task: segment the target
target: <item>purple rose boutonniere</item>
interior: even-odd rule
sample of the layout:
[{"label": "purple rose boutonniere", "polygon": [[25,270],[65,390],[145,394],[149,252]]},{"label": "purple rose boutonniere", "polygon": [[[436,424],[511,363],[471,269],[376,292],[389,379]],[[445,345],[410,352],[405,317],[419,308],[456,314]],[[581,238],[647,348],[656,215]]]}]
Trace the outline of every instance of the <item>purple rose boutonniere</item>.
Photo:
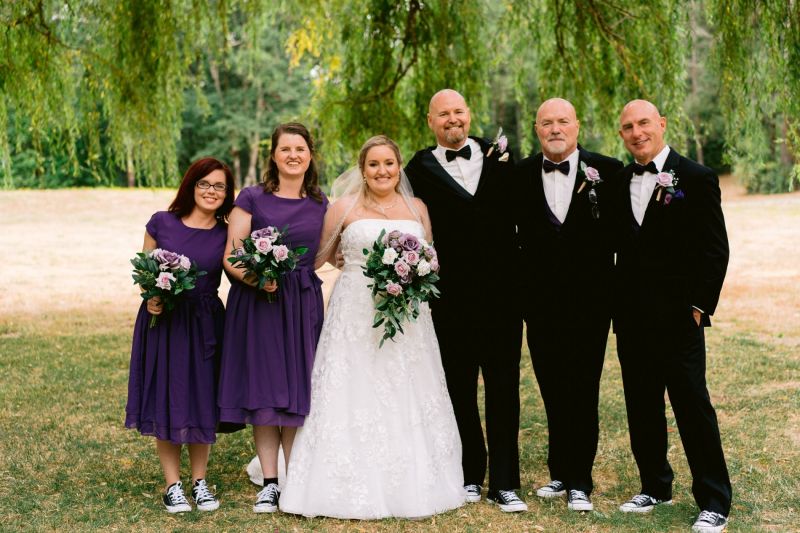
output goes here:
[{"label": "purple rose boutonniere", "polygon": [[509,157],[507,150],[508,141],[506,136],[502,134],[503,130],[501,126],[492,144],[486,154],[486,158],[487,157],[491,156],[495,149],[499,153],[498,161],[507,162]]},{"label": "purple rose boutonniere", "polygon": [[656,176],[656,183],[657,191],[656,202],[660,202],[661,198],[662,192],[666,191],[664,202],[665,205],[669,205],[673,198],[676,197],[683,198],[683,191],[677,191],[681,194],[676,193],[675,188],[679,181],[672,169],[668,172],[659,172]]},{"label": "purple rose boutonniere", "polygon": [[581,161],[580,164],[580,169],[584,176],[584,180],[579,188],[577,192],[579,195],[588,183],[592,188],[597,184],[603,181],[600,176],[599,171],[593,167],[588,166],[585,162]]}]

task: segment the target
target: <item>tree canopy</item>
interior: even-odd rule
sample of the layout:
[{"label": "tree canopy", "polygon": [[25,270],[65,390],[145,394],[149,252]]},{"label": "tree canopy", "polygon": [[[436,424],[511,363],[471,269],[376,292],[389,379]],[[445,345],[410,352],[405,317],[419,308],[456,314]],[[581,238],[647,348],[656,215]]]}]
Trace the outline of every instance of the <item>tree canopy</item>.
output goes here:
[{"label": "tree canopy", "polygon": [[318,139],[321,160],[329,177],[350,164],[366,137],[383,132],[397,140],[406,155],[434,141],[424,121],[430,96],[444,86],[460,90],[472,108],[474,132],[491,137],[501,125],[523,155],[536,149],[533,121],[538,103],[554,95],[572,100],[582,122],[581,143],[612,155],[624,155],[617,135],[619,110],[630,98],[649,98],[670,118],[669,144],[715,166],[731,164],[752,190],[776,192],[793,189],[800,181],[800,93],[800,2],[772,0],[514,0],[461,2],[454,0],[311,0],[303,3],[263,0],[119,0],[20,0],[0,5],[0,159],[4,187],[113,184],[144,185],[174,184],[191,158],[211,154],[231,163],[240,182],[253,183],[260,171],[272,128],[283,120],[297,119],[307,122]]}]

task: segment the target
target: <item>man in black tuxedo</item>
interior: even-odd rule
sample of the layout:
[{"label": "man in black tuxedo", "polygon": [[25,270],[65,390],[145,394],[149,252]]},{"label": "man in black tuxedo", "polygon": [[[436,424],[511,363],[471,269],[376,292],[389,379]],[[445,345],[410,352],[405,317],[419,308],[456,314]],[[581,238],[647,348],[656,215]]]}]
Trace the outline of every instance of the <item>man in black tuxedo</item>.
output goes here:
[{"label": "man in black tuxedo", "polygon": [[705,532],[723,531],[731,503],[731,488],[716,417],[706,386],[704,327],[710,326],[710,316],[715,312],[726,271],[729,251],[718,180],[714,172],[678,154],[663,142],[666,120],[652,103],[636,99],[625,106],[620,117],[620,135],[636,162],[624,168],[616,194],[618,205],[616,225],[618,244],[615,278],[616,303],[613,317],[623,380],[632,449],[641,477],[641,492],[619,508],[627,512],[647,512],[660,503],[671,503],[673,473],[667,458],[667,434],[664,393],[668,393],[693,478],[692,491],[701,512],[692,529]]},{"label": "man in black tuxedo", "polygon": [[590,496],[593,487],[591,474],[598,443],[598,407],[599,387],[611,318],[610,288],[614,256],[610,244],[610,189],[623,165],[618,160],[585,150],[577,144],[580,124],[571,103],[559,97],[543,102],[537,112],[535,128],[543,151],[521,161],[516,169],[520,190],[518,212],[519,227],[527,284],[523,300],[528,344],[547,415],[549,439],[548,458],[550,482],[537,490],[537,495],[546,499],[567,494],[568,510],[592,511]]},{"label": "man in black tuxedo", "polygon": [[477,137],[469,137],[470,113],[464,98],[455,91],[446,89],[434,94],[429,105],[428,124],[436,137],[437,145],[418,151],[405,169],[416,195],[426,203],[431,217],[434,241],[441,266],[439,287],[442,296],[431,303],[433,319],[441,351],[443,366],[462,442],[462,461],[468,502],[479,502],[487,465],[487,453],[477,402],[478,372],[482,372],[485,390],[485,409],[489,472],[489,500],[498,503],[504,512],[525,511],[527,507],[514,491],[520,487],[518,449],[519,407],[519,370],[522,326],[518,302],[518,246],[512,204],[516,191],[513,185],[513,166],[503,141],[493,144]]}]

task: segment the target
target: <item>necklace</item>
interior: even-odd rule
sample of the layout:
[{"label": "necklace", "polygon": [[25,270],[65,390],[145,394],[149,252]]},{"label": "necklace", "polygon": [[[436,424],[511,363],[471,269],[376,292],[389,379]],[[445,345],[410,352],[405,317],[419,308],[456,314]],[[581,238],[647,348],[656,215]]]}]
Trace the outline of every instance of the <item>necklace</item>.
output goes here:
[{"label": "necklace", "polygon": [[393,203],[383,205],[373,199],[373,202],[376,208],[384,217],[384,218],[388,218],[386,211],[395,207],[398,203],[398,199],[395,199]]}]

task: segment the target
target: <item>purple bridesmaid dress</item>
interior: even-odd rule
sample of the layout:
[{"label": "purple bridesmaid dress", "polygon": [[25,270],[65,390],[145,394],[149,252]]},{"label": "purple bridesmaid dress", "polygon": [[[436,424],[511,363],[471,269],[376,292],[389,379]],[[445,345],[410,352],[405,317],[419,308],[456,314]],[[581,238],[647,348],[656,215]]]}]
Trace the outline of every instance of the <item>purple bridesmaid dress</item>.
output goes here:
[{"label": "purple bridesmaid dress", "polygon": [[149,328],[150,315],[143,300],[137,316],[132,345],[125,426],[137,429],[144,435],[149,435],[177,444],[214,443],[218,416],[216,404],[217,372],[224,321],[224,308],[217,294],[222,272],[222,260],[227,239],[227,227],[223,222],[210,229],[189,228],[173,213],[157,211],[146,225],[147,232],[155,239],[159,248],[185,255],[208,273],[198,278],[196,288],[184,294],[172,311],[161,314],[154,328]]},{"label": "purple bridesmaid dress", "polygon": [[221,422],[277,426],[302,426],[310,404],[310,383],[315,351],[323,320],[323,302],[320,279],[314,273],[314,261],[318,248],[323,219],[328,203],[326,198],[319,202],[311,198],[289,199],[265,193],[261,185],[243,189],[234,204],[252,215],[251,230],[274,226],[281,230],[287,226],[289,248],[308,246],[308,252],[301,257],[295,270],[281,278],[276,302],[269,302],[264,292],[239,282],[233,282],[228,296],[218,399]]}]

